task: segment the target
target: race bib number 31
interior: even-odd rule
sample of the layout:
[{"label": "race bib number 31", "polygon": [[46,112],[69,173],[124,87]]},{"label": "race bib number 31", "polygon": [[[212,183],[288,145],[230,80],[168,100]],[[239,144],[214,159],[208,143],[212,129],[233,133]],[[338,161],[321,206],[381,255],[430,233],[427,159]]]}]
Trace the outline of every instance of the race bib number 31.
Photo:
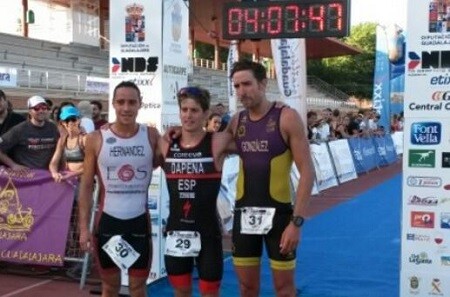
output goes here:
[{"label": "race bib number 31", "polygon": [[140,255],[139,253],[135,251],[133,247],[119,235],[115,235],[110,238],[102,247],[102,248],[110,257],[115,264],[121,269],[126,270],[133,265]]},{"label": "race bib number 31", "polygon": [[193,231],[169,231],[166,238],[165,254],[170,256],[179,257],[197,257],[201,249],[200,233]]},{"label": "race bib number 31", "polygon": [[272,227],[272,223],[275,212],[275,208],[246,207],[241,209],[241,234],[266,234],[270,231]]}]

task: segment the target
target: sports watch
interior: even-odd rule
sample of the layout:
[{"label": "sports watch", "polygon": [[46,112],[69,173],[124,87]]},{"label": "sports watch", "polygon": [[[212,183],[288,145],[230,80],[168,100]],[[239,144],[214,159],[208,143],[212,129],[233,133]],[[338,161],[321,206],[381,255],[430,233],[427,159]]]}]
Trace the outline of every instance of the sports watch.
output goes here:
[{"label": "sports watch", "polygon": [[304,224],[305,220],[302,216],[295,216],[295,215],[291,217],[291,220],[294,225],[295,226],[299,228]]}]

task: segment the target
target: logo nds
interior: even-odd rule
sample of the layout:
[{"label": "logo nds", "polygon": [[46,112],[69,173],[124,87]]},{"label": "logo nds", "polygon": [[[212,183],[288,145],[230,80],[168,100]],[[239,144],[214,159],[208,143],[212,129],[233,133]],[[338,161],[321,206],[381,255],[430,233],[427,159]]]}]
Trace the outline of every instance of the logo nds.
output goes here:
[{"label": "logo nds", "polygon": [[436,145],[440,143],[441,139],[441,123],[437,122],[416,122],[411,125],[411,143],[417,145]]}]

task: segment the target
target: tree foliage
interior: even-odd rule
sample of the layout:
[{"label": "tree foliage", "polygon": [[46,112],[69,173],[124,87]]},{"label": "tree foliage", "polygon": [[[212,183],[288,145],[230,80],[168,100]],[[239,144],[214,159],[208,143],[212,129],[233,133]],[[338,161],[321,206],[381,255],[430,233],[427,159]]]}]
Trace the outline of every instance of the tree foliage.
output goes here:
[{"label": "tree foliage", "polygon": [[331,58],[327,58],[320,60],[312,60],[308,61],[308,75],[313,75],[318,77],[339,89],[352,96],[359,98],[371,98],[372,96],[375,59],[376,35],[376,23],[364,23],[356,26],[352,27],[350,36],[343,38],[344,42],[361,50],[363,52],[355,56],[346,56]]},{"label": "tree foliage", "polygon": [[[372,99],[376,41],[376,23],[363,23],[352,27],[350,36],[343,38],[342,41],[351,46],[359,49],[363,52],[355,56],[346,56],[316,60],[309,60],[307,67],[308,75],[313,75],[336,87],[351,96],[359,98]],[[195,47],[196,53],[196,57],[205,59],[214,60],[214,45],[197,42]],[[220,62],[226,62],[228,53],[228,49],[220,47],[219,58]]]}]

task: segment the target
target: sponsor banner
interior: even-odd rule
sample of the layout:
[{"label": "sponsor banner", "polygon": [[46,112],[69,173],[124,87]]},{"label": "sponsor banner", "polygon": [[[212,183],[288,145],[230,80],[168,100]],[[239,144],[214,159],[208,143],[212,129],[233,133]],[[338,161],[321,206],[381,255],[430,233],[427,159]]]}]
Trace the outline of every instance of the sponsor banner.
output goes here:
[{"label": "sponsor banner", "polygon": [[0,87],[16,87],[17,85],[17,68],[0,67]]},{"label": "sponsor banner", "polygon": [[97,77],[87,76],[86,79],[85,92],[96,93],[109,94],[109,87],[110,89],[109,83],[109,79],[107,78]]},{"label": "sponsor banner", "polygon": [[330,152],[334,165],[339,183],[342,183],[357,178],[357,175],[349,145],[347,139],[338,139],[340,140],[329,141],[328,144]]},{"label": "sponsor banner", "polygon": [[373,137],[373,141],[379,156],[379,166],[385,166],[393,163],[397,161],[397,156],[394,145],[393,141],[390,135],[388,135],[390,134],[379,137]]},{"label": "sponsor banner", "polygon": [[70,218],[73,204],[74,192],[74,183],[55,183],[49,172],[45,170],[31,170],[24,174],[20,174],[4,167],[0,167],[0,261],[43,265],[50,266],[63,266]]},{"label": "sponsor banner", "polygon": [[385,131],[390,131],[390,62],[388,56],[388,49],[386,29],[379,24],[376,29],[376,51],[375,62],[374,79],[373,102],[373,108],[375,108],[380,116],[379,124],[385,127]]},{"label": "sponsor banner", "polygon": [[450,223],[449,201],[450,195],[450,181],[448,168],[450,168],[450,149],[448,149],[449,136],[450,86],[450,32],[447,25],[450,14],[450,3],[445,0],[418,0],[407,7],[407,28],[405,58],[405,90],[404,105],[405,117],[404,134],[402,216],[401,249],[401,273],[400,296],[445,296],[450,294],[450,284],[446,281],[450,265],[450,238],[448,234]]},{"label": "sponsor banner", "polygon": [[[300,174],[295,164],[293,164],[291,168],[290,176],[291,192],[291,196],[294,197],[295,197],[295,193],[298,187],[299,180],[300,178]],[[319,192],[316,179],[315,181],[314,179],[313,187],[311,193],[311,195],[315,195],[319,193]]]},{"label": "sponsor banner", "polygon": [[336,177],[333,165],[329,151],[326,143],[319,144],[311,144],[310,148],[312,159],[314,165],[316,176],[317,187],[318,191],[324,190],[331,187],[338,185],[338,181]]},{"label": "sponsor banner", "polygon": [[348,141],[350,147],[356,170],[358,174],[360,173],[367,172],[375,168],[380,165],[380,158],[377,150],[372,139],[373,138],[349,138]]},{"label": "sponsor banner", "polygon": [[230,43],[228,55],[227,60],[227,87],[228,91],[229,109],[231,115],[237,111],[237,100],[234,88],[232,81],[230,77],[231,73],[231,69],[234,62],[238,61],[239,57],[238,45],[238,41],[233,39]]},{"label": "sponsor banner", "polygon": [[277,81],[279,90],[285,103],[289,105],[299,113],[306,128],[306,115],[307,111],[306,100],[306,72],[305,43],[305,39],[271,39],[271,45],[274,62],[277,75]]},{"label": "sponsor banner", "polygon": [[390,135],[393,141],[395,149],[397,155],[402,155],[403,153],[403,146],[404,146],[403,142],[403,138],[404,132],[402,131],[398,131]]},{"label": "sponsor banner", "polygon": [[[162,2],[150,3],[146,1],[125,0],[111,5],[110,14],[110,102],[112,102],[113,91],[116,85],[122,81],[129,80],[134,81],[140,89],[143,100],[143,107],[140,111],[137,118],[138,122],[144,123],[150,125],[160,128],[160,122],[162,95],[161,93],[162,77],[162,29]],[[109,121],[112,122],[115,118],[114,111],[109,114]],[[111,105],[109,110],[113,110]]]}]

